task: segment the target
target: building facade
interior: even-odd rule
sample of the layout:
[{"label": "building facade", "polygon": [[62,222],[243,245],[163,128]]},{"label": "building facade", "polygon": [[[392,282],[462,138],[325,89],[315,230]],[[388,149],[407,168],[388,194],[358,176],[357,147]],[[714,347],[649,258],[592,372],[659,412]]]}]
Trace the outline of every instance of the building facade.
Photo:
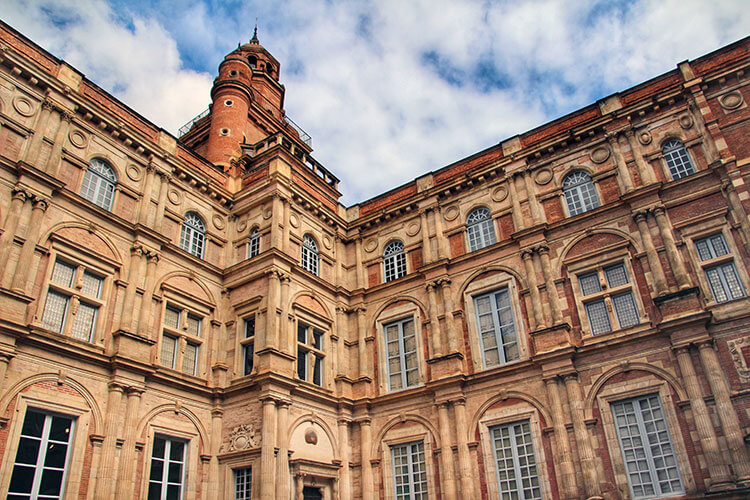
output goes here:
[{"label": "building facade", "polygon": [[311,138],[285,116],[279,62],[253,38],[221,61],[209,110],[187,124],[178,139],[142,118],[73,69],[6,25],[0,24],[0,495],[9,499],[430,499],[745,498],[750,490],[750,275],[750,106],[750,39],[741,40],[655,78],[348,208],[339,203],[338,179],[311,157]]}]

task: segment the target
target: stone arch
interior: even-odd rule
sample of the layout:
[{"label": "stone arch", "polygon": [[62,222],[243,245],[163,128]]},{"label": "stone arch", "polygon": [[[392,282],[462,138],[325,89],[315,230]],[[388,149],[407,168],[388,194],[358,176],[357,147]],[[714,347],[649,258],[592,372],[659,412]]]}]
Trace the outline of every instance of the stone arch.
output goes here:
[{"label": "stone arch", "polygon": [[396,425],[410,421],[420,424],[426,428],[430,434],[435,444],[435,449],[440,449],[441,446],[439,434],[432,423],[426,418],[416,414],[401,414],[392,418],[384,424],[381,428],[372,444],[371,452],[370,456],[373,457],[377,456],[381,450],[381,446],[382,440],[388,431]]},{"label": "stone arch", "polygon": [[195,283],[204,293],[206,302],[210,303],[215,309],[217,303],[212,293],[206,284],[192,272],[179,270],[169,272],[161,277],[157,282],[154,290],[160,290],[164,284],[174,277],[184,277]]},{"label": "stone arch", "polygon": [[393,304],[404,301],[410,302],[416,305],[419,309],[421,314],[426,317],[427,313],[427,309],[423,303],[414,297],[403,295],[393,297],[387,300],[379,306],[375,311],[369,322],[368,322],[371,329],[375,328],[377,319],[383,312],[386,308]]},{"label": "stone arch", "polygon": [[83,171],[87,170],[90,164],[91,160],[96,159],[100,159],[107,163],[108,166],[114,171],[116,179],[117,184],[121,183],[122,177],[123,179],[124,170],[119,167],[118,163],[124,160],[115,157],[107,152],[101,151],[97,151],[97,152],[86,154],[86,169]]},{"label": "stone arch", "polygon": [[150,421],[159,414],[171,411],[183,414],[194,426],[198,432],[201,448],[205,451],[209,449],[207,447],[209,442],[208,435],[199,418],[190,410],[181,405],[173,403],[168,403],[157,406],[147,413],[139,422],[136,429],[136,435],[142,437]]},{"label": "stone arch", "polygon": [[624,362],[611,368],[597,378],[583,401],[584,416],[588,419],[592,418],[594,402],[597,394],[608,381],[613,377],[618,374],[636,370],[648,372],[655,376],[664,380],[674,389],[680,401],[687,401],[688,397],[685,390],[674,375],[663,369],[656,366],[645,363],[637,362]]},{"label": "stone arch", "polygon": [[593,178],[596,173],[596,169],[589,165],[585,164],[570,164],[565,166],[564,166],[562,170],[556,175],[554,180],[557,188],[562,188],[562,182],[565,177],[570,174],[576,171],[583,171]]},{"label": "stone arch", "polygon": [[69,377],[61,378],[60,373],[41,373],[26,378],[18,382],[8,389],[6,393],[0,401],[0,407],[3,413],[7,412],[9,406],[14,399],[25,389],[38,383],[50,381],[60,384],[66,384],[79,394],[86,402],[91,410],[93,419],[93,428],[90,433],[103,432],[103,420],[101,411],[94,397],[88,389],[82,384],[73,378]]},{"label": "stone arch", "polygon": [[314,423],[320,426],[323,430],[328,438],[338,457],[342,456],[337,439],[327,423],[319,416],[314,413],[308,413],[297,418],[288,428],[284,439],[286,447],[289,448],[289,444],[294,430],[301,425],[305,423]]},{"label": "stone arch", "polygon": [[323,312],[323,314],[326,318],[331,319],[333,317],[330,312],[330,310],[325,304],[325,303],[318,293],[310,290],[304,290],[295,294],[292,298],[290,302],[292,304],[297,303],[300,298],[307,297],[314,301],[319,305]]},{"label": "stone arch", "polygon": [[453,303],[459,303],[464,292],[475,279],[482,274],[489,272],[496,271],[508,273],[516,279],[519,285],[519,289],[523,289],[527,288],[527,284],[518,271],[508,266],[495,264],[497,265],[489,265],[481,267],[470,274],[464,281],[458,289],[457,294],[459,301]]},{"label": "stone arch", "polygon": [[65,229],[80,229],[92,234],[99,238],[112,254],[110,258],[122,266],[123,260],[121,255],[116,246],[107,235],[103,233],[99,227],[88,223],[73,221],[59,223],[54,225],[47,230],[39,241],[48,243],[53,234]]},{"label": "stone arch", "polygon": [[637,253],[642,253],[639,242],[638,242],[628,233],[620,229],[608,227],[601,228],[592,228],[577,236],[570,240],[562,249],[559,253],[559,256],[553,264],[553,272],[562,268],[563,263],[567,257],[568,253],[572,250],[577,243],[591,236],[598,234],[609,234],[620,237],[625,240],[634,247]]},{"label": "stone arch", "polygon": [[472,418],[471,424],[467,430],[467,439],[471,442],[479,422],[482,417],[491,406],[500,401],[504,401],[511,398],[521,400],[527,403],[537,410],[545,421],[547,425],[552,425],[552,419],[549,411],[540,400],[533,396],[519,391],[503,391],[498,394],[491,397],[481,405]]}]

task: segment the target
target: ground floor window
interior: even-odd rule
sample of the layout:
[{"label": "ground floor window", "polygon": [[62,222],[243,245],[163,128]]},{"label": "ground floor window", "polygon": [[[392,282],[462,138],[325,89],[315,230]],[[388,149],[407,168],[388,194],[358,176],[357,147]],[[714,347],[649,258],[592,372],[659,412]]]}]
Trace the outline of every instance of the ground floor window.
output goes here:
[{"label": "ground floor window", "polygon": [[391,449],[394,472],[396,500],[427,500],[428,496],[427,489],[427,480],[424,443],[421,441],[392,446]]},{"label": "ground floor window", "polygon": [[34,500],[38,499],[55,500],[62,498],[74,421],[72,417],[48,413],[33,409],[27,409],[24,420],[7,497],[8,500]]},{"label": "ground floor window", "polygon": [[235,500],[251,500],[251,480],[252,472],[251,467],[247,467],[234,470],[235,484]]},{"label": "ground floor window", "polygon": [[680,494],[684,492],[683,486],[670,435],[658,395],[654,394],[615,402],[611,405],[629,484],[633,498],[650,498]]},{"label": "ground floor window", "polygon": [[536,462],[529,420],[525,420],[491,427],[490,431],[496,463],[499,488],[501,499],[536,500],[542,500],[540,480]]},{"label": "ground floor window", "polygon": [[162,436],[155,436],[153,446],[149,479],[148,500],[181,500],[183,496],[183,489],[185,478],[185,453],[187,442]]}]

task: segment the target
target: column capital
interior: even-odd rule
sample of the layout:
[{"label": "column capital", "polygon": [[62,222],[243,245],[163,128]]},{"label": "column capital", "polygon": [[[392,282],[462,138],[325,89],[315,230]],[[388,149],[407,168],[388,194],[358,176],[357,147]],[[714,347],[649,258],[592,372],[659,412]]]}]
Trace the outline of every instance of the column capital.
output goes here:
[{"label": "column capital", "polygon": [[352,419],[348,417],[338,417],[337,420],[337,424],[340,426],[344,425],[347,426],[351,424],[352,423]]},{"label": "column capital", "polygon": [[361,304],[352,307],[351,310],[357,313],[364,313],[367,311],[367,307]]},{"label": "column capital", "polygon": [[145,391],[145,387],[141,386],[129,386],[126,388],[126,392],[128,396],[136,397],[140,398]]},{"label": "column capital", "polygon": [[146,256],[149,264],[157,264],[160,259],[160,255],[158,251],[150,250],[146,252]]},{"label": "column capital", "polygon": [[33,199],[33,209],[38,210],[40,210],[45,213],[49,206],[49,202],[46,198],[39,196],[34,196]]},{"label": "column capital", "polygon": [[547,245],[543,244],[538,246],[534,249],[540,256],[542,255],[549,254],[550,249]]},{"label": "column capital", "polygon": [[466,401],[465,397],[459,397],[457,398],[452,400],[451,403],[455,406],[466,406]]},{"label": "column capital", "polygon": [[442,278],[439,278],[436,282],[440,287],[445,288],[449,287],[451,283],[450,279],[446,277]]},{"label": "column capital", "polygon": [[579,375],[577,371],[572,371],[562,375],[562,380],[566,383],[570,380],[577,380],[579,379]]},{"label": "column capital", "polygon": [[355,424],[356,423],[361,426],[370,426],[371,424],[371,417],[367,416],[361,416],[363,417],[358,417],[353,420]]},{"label": "column capital", "polygon": [[521,255],[522,259],[525,261],[532,259],[533,249],[529,248],[522,250]]},{"label": "column capital", "polygon": [[637,223],[645,222],[648,214],[648,210],[641,210],[634,212],[633,215],[632,214],[634,221]]},{"label": "column capital", "polygon": [[124,385],[120,382],[114,381],[110,381],[108,384],[108,388],[110,392],[119,392],[122,394],[126,392],[127,388],[128,387]]},{"label": "column capital", "polygon": [[435,281],[426,282],[425,287],[428,292],[434,291],[433,290],[438,287],[438,283],[436,279]]},{"label": "column capital", "polygon": [[688,344],[683,344],[685,345],[673,346],[673,350],[677,355],[684,354],[689,354],[690,349],[690,345]]},{"label": "column capital", "polygon": [[47,111],[51,111],[55,110],[57,106],[56,105],[49,97],[48,97],[43,100],[42,105],[42,109]]},{"label": "column capital", "polygon": [[666,216],[666,208],[662,205],[658,205],[653,208],[652,211],[655,217],[657,217],[657,218]]},{"label": "column capital", "polygon": [[137,256],[139,257],[144,255],[146,251],[145,250],[143,246],[139,244],[134,244],[131,248],[131,255],[133,256]]},{"label": "column capital", "polygon": [[12,195],[12,199],[15,200],[17,199],[23,202],[27,200],[32,198],[32,196],[23,186],[17,185],[13,188]]},{"label": "column capital", "polygon": [[616,145],[620,132],[618,131],[609,131],[604,133],[604,135],[606,139],[609,143],[611,145]]},{"label": "column capital", "polygon": [[699,350],[709,349],[713,350],[715,346],[715,342],[714,339],[708,339],[697,342],[696,344]]},{"label": "column capital", "polygon": [[223,417],[224,413],[224,411],[223,409],[218,407],[215,407],[211,409],[211,413],[212,417],[219,417],[219,418]]},{"label": "column capital", "polygon": [[160,177],[160,181],[165,184],[172,180],[172,175],[171,173],[158,170],[157,172]]},{"label": "column capital", "polygon": [[63,109],[59,110],[62,122],[65,122],[69,124],[73,120],[74,114],[73,112],[66,110],[61,110]]},{"label": "column capital", "polygon": [[280,280],[284,274],[280,271],[276,269],[272,269],[265,272],[266,276],[268,276],[269,279],[273,279]]}]

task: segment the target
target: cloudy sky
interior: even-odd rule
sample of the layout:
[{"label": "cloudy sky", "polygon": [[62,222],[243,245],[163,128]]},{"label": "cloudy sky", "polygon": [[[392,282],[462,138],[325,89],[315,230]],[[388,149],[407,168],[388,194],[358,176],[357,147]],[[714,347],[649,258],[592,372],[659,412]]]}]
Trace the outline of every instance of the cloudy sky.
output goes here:
[{"label": "cloudy sky", "polygon": [[398,0],[349,1],[283,0],[224,1],[220,0],[105,1],[101,0],[3,0],[1,18],[155,123],[176,134],[179,127],[208,106],[210,86],[223,56],[250,38],[257,17],[260,41],[282,64],[281,80],[286,87],[286,113],[313,137],[314,157],[341,179],[342,201],[349,206],[602,98],[674,68],[679,61],[695,58],[750,34],[750,9],[746,0],[639,0],[635,1],[559,0],[500,1]]}]

